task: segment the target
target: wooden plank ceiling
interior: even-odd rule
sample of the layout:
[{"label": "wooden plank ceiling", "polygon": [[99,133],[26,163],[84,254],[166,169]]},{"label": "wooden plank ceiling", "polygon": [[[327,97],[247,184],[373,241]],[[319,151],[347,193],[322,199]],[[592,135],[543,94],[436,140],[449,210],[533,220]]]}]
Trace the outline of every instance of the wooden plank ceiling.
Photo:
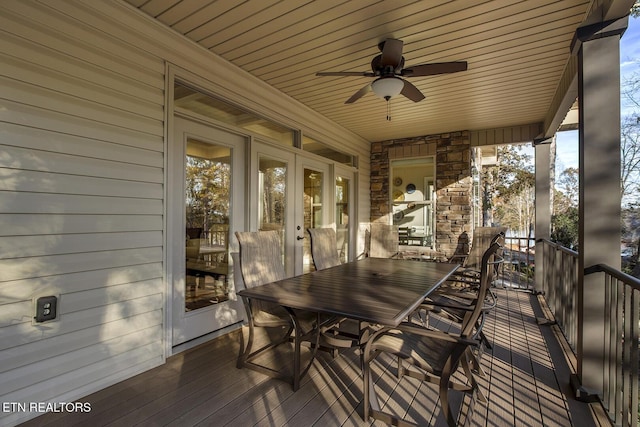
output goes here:
[{"label": "wooden plank ceiling", "polygon": [[[227,60],[370,141],[409,137],[461,130],[474,130],[543,122],[570,54],[569,48],[576,27],[585,19],[590,1],[583,0],[496,0],[458,1],[294,0],[125,0],[130,4]],[[379,51],[376,44],[387,38],[403,39],[405,67],[431,62],[468,61],[468,71],[453,74],[409,78],[427,98],[417,103],[400,96],[390,99],[391,121],[386,121],[386,102],[370,92],[353,104],[344,105],[347,98],[374,79],[366,77],[316,77],[317,71],[370,71],[370,61]]]}]

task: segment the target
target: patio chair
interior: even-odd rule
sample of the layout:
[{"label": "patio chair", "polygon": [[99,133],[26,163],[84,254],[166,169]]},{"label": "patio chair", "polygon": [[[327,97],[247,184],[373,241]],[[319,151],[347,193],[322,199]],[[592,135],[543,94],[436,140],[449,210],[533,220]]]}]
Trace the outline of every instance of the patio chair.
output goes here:
[{"label": "patio chair", "polygon": [[370,235],[368,256],[374,258],[399,258],[399,230],[397,225],[393,225],[376,223],[372,223],[370,227]]},{"label": "patio chair", "polygon": [[478,280],[482,255],[487,248],[493,243],[501,239],[503,244],[507,227],[478,227],[474,230],[473,239],[470,250],[468,254],[455,254],[449,258],[448,262],[456,262],[463,265],[455,274],[456,277],[464,278],[463,274],[475,279],[476,283]]},{"label": "patio chair", "polygon": [[309,232],[311,245],[311,251],[313,260],[316,270],[321,270],[341,264],[338,250],[336,232],[331,228],[308,228],[307,231]]},{"label": "patio chair", "polygon": [[[272,377],[289,380],[292,384],[294,391],[298,389],[300,381],[311,365],[319,344],[320,316],[316,313],[283,307],[277,304],[264,301],[243,299],[249,327],[248,337],[245,338],[243,330],[241,347],[237,363],[238,368],[247,367]],[[284,279],[286,275],[282,261],[280,239],[277,231],[263,231],[259,232],[236,232],[240,248],[238,263],[234,263],[238,282],[249,288]],[[256,359],[266,352],[288,342],[292,338],[294,343],[293,372],[290,376],[272,368],[257,363]],[[273,331],[280,332],[279,337],[256,350],[253,349],[256,328],[262,328]],[[302,369],[301,364],[301,346],[304,341],[312,342],[312,353],[308,365]]]},{"label": "patio chair", "polygon": [[[486,402],[471,369],[469,361],[470,348],[480,345],[475,335],[475,327],[482,310],[484,297],[488,289],[493,271],[490,267],[489,260],[501,246],[497,243],[490,246],[483,255],[481,266],[481,284],[472,310],[465,314],[459,333],[451,333],[425,328],[413,323],[403,323],[396,327],[385,327],[373,334],[364,349],[364,367],[363,371],[364,391],[364,420],[368,422],[370,417],[395,425],[412,425],[408,421],[395,414],[383,411],[379,405],[372,376],[372,364],[379,355],[385,353],[395,356],[408,363],[410,367],[398,362],[398,379],[406,375],[426,382],[438,384],[441,411],[449,426],[455,426],[456,422],[449,398],[449,389],[460,391],[476,396],[481,402]],[[454,381],[451,376],[457,371],[460,366],[467,378],[466,384]]]},{"label": "patio chair", "polygon": [[[480,270],[470,267],[464,267],[454,273],[449,279],[427,298],[417,311],[421,314],[427,315],[434,312],[456,322],[461,323],[466,313],[477,297],[478,289],[480,285],[481,274]],[[499,247],[489,263],[492,273],[492,279],[483,301],[483,309],[477,324],[477,335],[488,349],[492,348],[491,342],[487,338],[482,330],[487,315],[497,304],[497,294],[490,288],[497,274],[499,267],[503,262],[502,253],[502,244],[504,240],[504,231],[500,231],[491,238],[488,248],[497,243]],[[423,318],[423,324],[427,319]]]},{"label": "patio chair", "polygon": [[[335,358],[339,349],[350,348],[359,345],[359,335],[360,323],[356,321],[344,318],[334,318],[327,322],[323,322],[324,326],[321,326],[321,334],[320,341],[322,350],[330,351]],[[311,250],[314,264],[317,270],[321,270],[333,267],[341,264],[337,245],[336,232],[331,228],[308,228],[311,240]]]}]

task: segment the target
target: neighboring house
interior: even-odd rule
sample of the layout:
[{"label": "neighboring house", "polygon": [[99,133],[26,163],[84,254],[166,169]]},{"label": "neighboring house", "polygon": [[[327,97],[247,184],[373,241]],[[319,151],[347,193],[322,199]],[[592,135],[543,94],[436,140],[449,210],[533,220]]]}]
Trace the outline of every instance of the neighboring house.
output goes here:
[{"label": "neighboring house", "polygon": [[[288,274],[298,274],[306,268],[303,245],[296,243],[306,225],[338,227],[350,260],[363,253],[367,223],[389,217],[389,200],[388,175],[380,174],[380,153],[398,161],[412,156],[409,141],[374,144],[339,125],[146,16],[123,1],[32,1],[6,0],[0,9],[1,46],[0,88],[0,398],[4,404],[0,424],[13,425],[39,414],[20,405],[69,402],[164,363],[168,356],[237,327],[243,317],[229,274],[192,269],[198,280],[191,283],[185,273],[185,258],[196,247],[196,263],[201,260],[200,243],[214,248],[213,234],[200,235],[203,242],[185,245],[185,162],[185,156],[203,156],[230,166],[229,207],[223,226],[228,239],[236,230],[255,230],[276,226],[282,231]],[[468,147],[486,144],[487,131],[452,129],[453,135],[438,132],[438,143],[421,154],[436,155],[438,161],[462,163],[469,182],[469,155],[461,154]],[[189,289],[197,289],[205,275],[216,273],[215,281],[227,281],[225,300],[201,310],[185,308]],[[281,190],[287,206],[263,207],[266,172],[287,170]],[[39,297],[55,296],[56,318],[40,323],[33,319]],[[459,169],[450,169],[450,175],[431,177],[436,189],[458,181]],[[527,133],[495,142],[531,142],[541,129],[526,127]],[[452,222],[435,204],[435,225]],[[446,152],[464,138],[464,148],[447,158]],[[309,198],[305,206],[302,194],[311,187],[321,199]],[[227,252],[238,249],[232,237],[223,243]],[[284,213],[285,223],[265,217]],[[464,206],[453,192],[444,196]],[[456,232],[471,226],[468,217]],[[470,197],[470,183],[466,183],[464,197]]]}]

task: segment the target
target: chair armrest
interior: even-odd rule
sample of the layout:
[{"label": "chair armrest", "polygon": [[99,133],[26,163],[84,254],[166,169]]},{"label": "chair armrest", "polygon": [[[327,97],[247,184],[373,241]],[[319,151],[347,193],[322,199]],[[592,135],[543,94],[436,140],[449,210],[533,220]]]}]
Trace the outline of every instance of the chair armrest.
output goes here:
[{"label": "chair armrest", "polygon": [[450,342],[476,346],[479,345],[479,341],[475,339],[471,338],[462,337],[458,335],[445,332],[439,330],[429,329],[410,323],[404,322],[390,330],[399,330],[403,332]]},{"label": "chair armrest", "polygon": [[416,325],[411,323],[404,322],[395,327],[385,327],[375,332],[368,341],[366,347],[365,352],[368,353],[371,345],[375,342],[376,338],[390,331],[397,330],[407,333],[440,340],[450,342],[476,346],[479,345],[479,341],[472,338],[468,338],[438,330],[428,329]]}]

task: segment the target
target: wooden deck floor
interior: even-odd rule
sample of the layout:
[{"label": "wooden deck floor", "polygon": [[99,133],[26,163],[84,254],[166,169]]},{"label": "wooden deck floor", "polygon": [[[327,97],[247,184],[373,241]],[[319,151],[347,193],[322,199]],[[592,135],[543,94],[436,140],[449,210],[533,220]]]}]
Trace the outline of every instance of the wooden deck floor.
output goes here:
[{"label": "wooden deck floor", "polygon": [[[231,333],[170,358],[164,365],[82,399],[91,404],[92,412],[85,414],[47,414],[23,424],[27,426],[236,426],[353,426],[370,425],[362,420],[362,385],[357,351],[350,350],[333,359],[327,353],[320,354],[297,392],[293,393],[289,384],[246,369],[239,370],[234,367],[239,346],[239,333]],[[535,319],[543,315],[536,297],[524,292],[499,291],[499,304],[485,326],[485,331],[494,347],[484,353],[482,364],[486,375],[478,381],[489,403],[476,402],[469,412],[469,398],[462,399],[460,406],[461,419],[474,426],[576,426],[583,427],[599,425],[590,405],[573,400],[569,386],[570,362],[565,356],[551,326],[537,326]],[[381,398],[388,404],[405,412],[421,425],[444,425],[437,403],[437,393],[433,387],[408,378],[398,381],[394,377],[396,369],[392,368],[378,381]],[[384,364],[394,365],[390,359],[377,362],[377,370],[381,372]]]}]

